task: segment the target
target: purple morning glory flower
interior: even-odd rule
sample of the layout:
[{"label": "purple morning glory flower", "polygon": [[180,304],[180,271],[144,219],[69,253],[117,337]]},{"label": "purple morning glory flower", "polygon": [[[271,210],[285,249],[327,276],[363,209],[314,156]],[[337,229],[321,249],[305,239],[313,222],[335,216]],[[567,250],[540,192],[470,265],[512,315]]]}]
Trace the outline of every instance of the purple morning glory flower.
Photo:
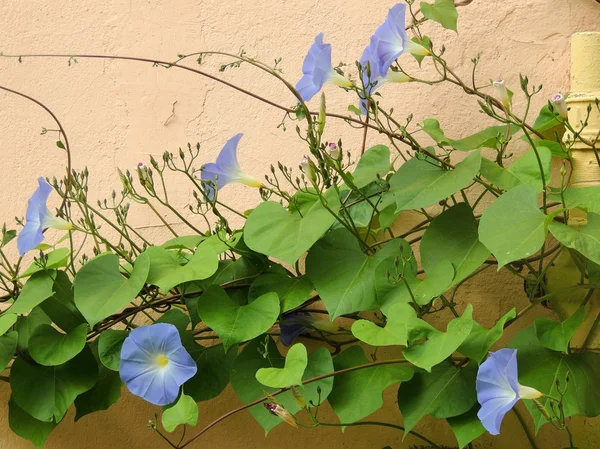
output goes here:
[{"label": "purple morning glory flower", "polygon": [[237,146],[243,134],[239,133],[228,140],[218,156],[215,163],[208,163],[202,166],[201,171],[201,178],[205,183],[205,191],[209,199],[213,200],[215,193],[215,186],[217,191],[229,183],[238,182],[253,187],[262,187],[262,183],[255,178],[242,171],[237,160]]},{"label": "purple morning glory flower", "polygon": [[297,312],[292,312],[282,315],[280,323],[280,340],[284,346],[290,346],[295,338],[303,334],[308,334],[312,332],[316,329],[321,331],[333,333],[340,329],[338,326],[326,320],[322,320],[314,317],[306,312],[301,311]]},{"label": "purple morning glory flower", "polygon": [[476,382],[477,399],[481,406],[478,416],[483,425],[490,434],[498,436],[503,416],[521,399],[535,399],[541,397],[542,393],[530,387],[520,385],[518,381],[517,349],[506,348],[490,353],[489,358],[479,366]]},{"label": "purple morning glory flower", "polygon": [[343,87],[351,87],[352,83],[334,70],[332,66],[331,45],[323,43],[323,32],[316,36],[313,44],[309,50],[302,67],[303,76],[297,84],[296,89],[304,101],[308,101],[321,90],[325,83],[331,82]]},{"label": "purple morning glory flower", "polygon": [[74,228],[69,222],[53,215],[48,209],[46,205],[49,196],[52,191],[52,187],[46,182],[44,178],[40,177],[38,181],[39,186],[28,201],[28,205],[26,213],[26,221],[23,229],[19,234],[17,241],[18,250],[21,257],[26,253],[39,245],[44,240],[43,231],[48,228],[62,229],[66,230]]},{"label": "purple morning glory flower", "polygon": [[158,323],[147,326],[139,327],[131,331],[122,346],[120,362],[120,377],[131,393],[155,405],[161,406],[171,404],[177,399],[180,386],[196,374],[197,370],[197,365],[182,345],[178,330],[175,326],[165,323]]},{"label": "purple morning glory flower", "polygon": [[377,29],[372,38],[371,44],[374,48],[379,65],[380,76],[385,77],[392,63],[401,55],[406,52],[418,55],[426,55],[430,53],[426,48],[410,40],[405,31],[405,19],[406,5],[403,3],[399,3],[390,9],[387,17],[384,23]]}]

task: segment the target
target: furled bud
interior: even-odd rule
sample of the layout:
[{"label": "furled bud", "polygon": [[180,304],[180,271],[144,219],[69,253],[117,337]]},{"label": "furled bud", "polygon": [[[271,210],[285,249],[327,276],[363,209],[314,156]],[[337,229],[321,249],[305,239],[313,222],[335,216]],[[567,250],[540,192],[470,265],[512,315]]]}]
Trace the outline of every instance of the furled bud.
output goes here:
[{"label": "furled bud", "polygon": [[324,131],[326,120],[326,100],[324,92],[321,95],[320,108],[318,118],[318,135],[322,135]]},{"label": "furled bud", "polygon": [[316,182],[316,168],[310,159],[306,156],[305,156],[301,159],[300,164],[300,168],[303,174],[312,182]]},{"label": "furled bud", "polygon": [[551,98],[551,102],[556,112],[564,119],[568,119],[568,109],[564,97],[561,93],[555,93]]},{"label": "furled bud", "polygon": [[297,405],[302,409],[306,408],[307,404],[305,398],[296,386],[292,386],[292,393]]},{"label": "furled bud", "polygon": [[281,418],[285,422],[290,425],[297,428],[298,426],[294,418],[286,409],[282,407],[278,404],[271,402],[265,402],[264,405],[267,410],[272,414]]},{"label": "furled bud", "polygon": [[504,80],[499,78],[492,82],[495,89],[497,99],[505,106],[503,107],[509,108],[511,103],[507,88],[505,86]]},{"label": "furled bud", "polygon": [[340,151],[337,145],[333,142],[332,142],[330,143],[329,143],[326,149],[327,152],[329,156],[333,159],[338,160],[340,156]]}]

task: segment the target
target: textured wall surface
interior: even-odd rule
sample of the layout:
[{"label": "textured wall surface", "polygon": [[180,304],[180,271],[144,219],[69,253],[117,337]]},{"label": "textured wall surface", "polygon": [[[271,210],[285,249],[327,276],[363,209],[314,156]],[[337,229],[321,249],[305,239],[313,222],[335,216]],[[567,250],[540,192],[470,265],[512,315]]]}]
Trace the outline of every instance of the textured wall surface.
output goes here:
[{"label": "textured wall surface", "polygon": [[[66,59],[0,59],[0,84],[30,95],[50,107],[63,123],[72,146],[74,168],[90,167],[90,197],[94,200],[109,197],[111,189],[120,187],[116,168],[134,168],[138,162],[198,141],[202,146],[201,163],[212,160],[229,137],[242,131],[245,135],[237,152],[243,169],[260,178],[277,159],[294,167],[306,150],[290,126],[286,132],[276,128],[284,113],[217,83],[189,72],[124,61],[80,59],[69,66]],[[242,48],[266,63],[281,55],[285,76],[295,84],[306,51],[317,32],[325,32],[326,41],[333,43],[333,60],[353,64],[394,1],[289,0],[127,0],[84,1],[0,0],[0,51],[9,54],[48,53],[129,55],[173,61],[178,54],[209,50],[237,52]],[[519,72],[528,75],[532,84],[544,83],[543,93],[535,98],[534,109],[541,107],[553,92],[569,90],[569,35],[579,31],[600,31],[600,4],[592,0],[476,0],[459,10],[459,35],[429,23],[424,27],[436,46],[446,45],[448,60],[462,77],[470,76],[471,58],[481,52],[479,83],[501,76],[516,92]],[[62,176],[65,156],[55,145],[55,136],[40,135],[41,127],[56,128],[47,114],[38,107],[14,95],[0,91],[0,222],[22,215],[38,176]],[[407,448],[419,442],[396,431],[362,428],[348,429],[341,438],[338,429],[294,430],[280,425],[264,440],[263,430],[244,412],[215,427],[189,448],[270,448],[326,447],[352,449]],[[46,447],[53,449],[166,447],[146,426],[155,409],[126,394],[112,410],[72,423],[72,412],[51,436]],[[393,85],[379,89],[400,118],[413,112],[415,122],[436,117],[452,138],[470,135],[489,123],[472,98],[464,97],[455,86]],[[466,283],[461,301],[475,303],[475,319],[489,325],[515,303],[522,308],[527,302],[520,282],[487,272],[478,283]],[[250,66],[218,74],[218,66],[228,60],[210,56],[203,69],[288,107],[295,103],[288,91]],[[527,447],[514,415],[509,415],[502,436],[475,445],[482,448]],[[224,396],[201,405],[200,427],[241,403],[230,390]],[[330,140],[343,139],[345,149],[357,154],[362,133],[339,122],[330,124],[325,136]],[[156,243],[169,237],[157,218],[146,210],[132,217],[135,224]],[[248,209],[259,201],[257,191],[233,185],[223,192],[222,199]],[[5,407],[0,405],[0,449],[30,447],[8,430]],[[425,421],[415,429],[452,445],[453,439],[449,426]],[[327,88],[329,110],[344,113],[355,100],[341,90]],[[170,188],[173,205],[183,208],[191,198],[190,186],[174,178]],[[547,426],[540,432],[539,449],[567,447],[565,435],[553,433]],[[372,418],[399,423],[401,418],[391,389],[384,408]],[[597,448],[599,421],[578,432],[581,448]],[[0,404],[5,404],[10,394],[8,385],[0,384]],[[386,143],[383,137],[370,133],[369,143]],[[165,213],[166,219],[180,228],[175,217]],[[523,326],[533,323],[533,315],[523,319]],[[510,339],[517,329],[510,328],[505,339]],[[425,68],[418,75],[425,77],[432,72]]]}]

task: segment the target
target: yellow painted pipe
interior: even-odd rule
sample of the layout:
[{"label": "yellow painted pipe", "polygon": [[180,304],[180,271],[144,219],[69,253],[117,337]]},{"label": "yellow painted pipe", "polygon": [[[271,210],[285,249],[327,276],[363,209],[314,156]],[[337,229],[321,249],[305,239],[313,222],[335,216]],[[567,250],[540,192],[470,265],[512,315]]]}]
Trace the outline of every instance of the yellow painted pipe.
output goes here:
[{"label": "yellow painted pipe", "polygon": [[[576,132],[580,132],[580,138],[576,138],[571,131],[565,131],[563,138],[564,142],[572,145],[572,170],[569,180],[569,188],[580,188],[600,185],[600,168],[593,150],[589,143],[594,141],[600,132],[600,112],[594,103],[600,98],[600,32],[584,32],[574,34],[571,39],[571,91],[566,101],[569,108],[568,117],[569,123]],[[547,271],[546,284],[548,292],[563,289],[580,282],[580,273],[569,253],[565,251],[557,260],[555,266]],[[593,323],[600,310],[600,293],[596,292],[588,303],[586,310],[586,321],[572,339],[572,347],[581,347],[591,329]],[[552,302],[554,309],[565,318],[573,313],[586,295],[586,290],[579,293],[556,297]],[[568,225],[579,229],[587,224],[586,211],[575,209],[569,212]],[[600,350],[600,328],[596,330],[588,340],[587,349]],[[587,120],[587,126],[581,130]],[[591,112],[587,110],[591,104]]]}]

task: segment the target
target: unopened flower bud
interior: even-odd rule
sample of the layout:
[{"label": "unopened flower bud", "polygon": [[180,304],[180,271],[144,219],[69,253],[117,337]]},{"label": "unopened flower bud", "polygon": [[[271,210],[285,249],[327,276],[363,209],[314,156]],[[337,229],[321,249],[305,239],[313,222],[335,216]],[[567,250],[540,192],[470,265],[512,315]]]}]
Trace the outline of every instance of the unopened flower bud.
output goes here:
[{"label": "unopened flower bud", "polygon": [[300,168],[302,172],[310,181],[315,182],[316,180],[316,176],[315,167],[311,160],[306,156],[305,156],[301,159],[300,164]]},{"label": "unopened flower bud", "polygon": [[332,142],[328,144],[327,148],[327,152],[331,158],[336,160],[339,159],[340,155],[340,151],[337,145],[333,142]]},{"label": "unopened flower bud", "polygon": [[568,108],[563,95],[560,93],[556,93],[551,97],[551,102],[556,112],[564,119],[568,119]]},{"label": "unopened flower bud", "polygon": [[322,135],[325,127],[326,117],[326,100],[324,92],[321,95],[320,108],[318,118],[318,135]]},{"label": "unopened flower bud", "polygon": [[297,405],[302,409],[306,408],[307,404],[305,398],[296,386],[292,386],[292,393]]},{"label": "unopened flower bud", "polygon": [[265,402],[264,405],[267,410],[272,414],[281,418],[285,422],[290,425],[297,428],[298,426],[294,418],[286,409],[282,407],[278,404],[270,402]]},{"label": "unopened flower bud", "polygon": [[510,108],[510,99],[507,88],[505,86],[504,80],[499,78],[492,82],[495,89],[497,98],[506,108]]}]

